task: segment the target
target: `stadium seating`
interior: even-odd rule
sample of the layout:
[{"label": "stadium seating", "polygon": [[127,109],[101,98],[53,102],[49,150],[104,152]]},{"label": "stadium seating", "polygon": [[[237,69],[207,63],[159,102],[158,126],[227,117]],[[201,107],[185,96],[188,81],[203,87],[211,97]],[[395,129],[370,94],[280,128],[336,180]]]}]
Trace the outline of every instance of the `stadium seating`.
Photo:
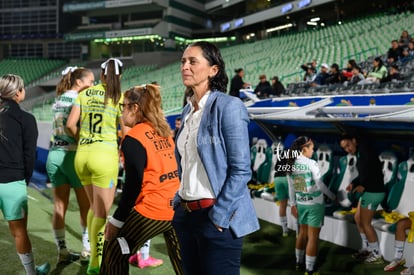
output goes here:
[{"label": "stadium seating", "polygon": [[32,59],[16,58],[11,59],[5,59],[0,62],[0,75],[9,74],[15,74],[20,75],[23,79],[26,85],[37,79],[66,64],[66,61],[62,60],[41,59],[41,58]]},{"label": "stadium seating", "polygon": [[[329,189],[333,192],[341,197],[341,201],[340,202],[343,207],[349,207],[355,202],[355,198],[351,197],[346,190],[347,186],[358,176],[358,172],[356,168],[356,156],[348,154],[340,158],[338,170],[334,174],[331,181],[329,185]],[[334,213],[334,217],[343,217],[338,215],[338,213]]]},{"label": "stadium seating", "polygon": [[414,157],[412,157],[407,160],[399,164],[398,168],[398,172],[399,178],[394,185],[390,188],[390,192],[388,196],[387,203],[389,210],[393,211],[390,213],[383,213],[383,220],[377,220],[374,225],[378,229],[385,231],[393,231],[396,229],[392,225],[396,223],[400,219],[404,217],[408,217],[408,213],[414,210],[414,202],[412,198],[412,195],[414,191]]},{"label": "stadium seating", "polygon": [[251,148],[252,169],[256,179],[257,183],[267,183],[269,178],[270,169],[271,163],[271,155],[270,158],[270,164],[269,161],[269,154],[267,148],[267,143],[265,139],[259,139],[255,145]]},{"label": "stadium seating", "polygon": [[[234,68],[245,68],[245,80],[254,86],[258,82],[259,74],[266,74],[269,78],[274,75],[278,75],[281,81],[288,87],[287,91],[294,95],[319,95],[323,93],[333,94],[351,92],[363,92],[368,93],[384,91],[392,91],[397,85],[400,91],[412,90],[413,86],[409,82],[405,83],[400,87],[396,84],[390,84],[379,87],[374,86],[362,87],[332,87],[325,90],[316,88],[309,91],[298,83],[302,78],[303,74],[300,65],[313,59],[317,60],[319,64],[325,63],[329,64],[338,63],[340,67],[344,67],[348,59],[355,59],[366,69],[371,69],[373,56],[384,55],[390,46],[390,41],[405,28],[410,33],[414,33],[414,15],[409,12],[395,15],[383,14],[361,18],[356,20],[315,30],[309,30],[233,46],[221,48],[222,56],[226,63],[226,71],[230,79],[234,74]],[[123,90],[133,86],[156,81],[160,84],[162,92],[162,103],[165,114],[178,113],[182,108],[185,86],[183,88],[180,71],[180,63],[176,62],[158,69],[156,64],[143,66],[139,65],[126,68],[123,74],[122,85]],[[40,65],[18,66],[32,68],[36,73],[40,72]],[[24,78],[26,82],[38,78],[47,72],[47,70],[39,76],[28,76]],[[414,61],[409,65],[414,68]],[[0,72],[2,72],[1,65],[4,61],[0,63]],[[404,73],[408,75],[411,70]],[[60,62],[58,66],[63,66]]]},{"label": "stadium seating", "polygon": [[397,177],[398,165],[398,161],[397,157],[395,153],[391,151],[383,151],[379,156],[379,158],[383,166],[384,182],[384,184],[386,188],[386,191],[388,194],[396,181]]},{"label": "stadium seating", "polygon": [[329,145],[325,144],[321,144],[316,151],[316,156],[318,164],[320,168],[321,176],[322,181],[326,184],[328,185],[330,182],[332,178],[333,169],[334,165],[333,158],[333,154],[332,150]]}]

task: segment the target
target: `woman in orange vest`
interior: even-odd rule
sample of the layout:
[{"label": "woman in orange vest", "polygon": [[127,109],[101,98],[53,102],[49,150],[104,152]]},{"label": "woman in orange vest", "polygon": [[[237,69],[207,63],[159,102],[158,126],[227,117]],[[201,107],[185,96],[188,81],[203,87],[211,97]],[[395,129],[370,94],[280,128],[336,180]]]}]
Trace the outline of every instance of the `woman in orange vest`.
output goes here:
[{"label": "woman in orange vest", "polygon": [[148,85],[133,87],[125,92],[123,103],[119,104],[125,126],[132,127],[121,142],[121,152],[123,156],[126,176],[122,194],[118,207],[106,225],[105,232],[105,241],[100,274],[128,274],[129,268],[128,260],[131,253],[135,253],[145,242],[163,232],[172,266],[177,274],[182,274],[180,251],[175,231],[172,226],[171,221],[174,213],[172,200],[179,187],[177,164],[174,154],[175,146],[171,136],[171,130],[161,108],[161,95],[158,85]]}]

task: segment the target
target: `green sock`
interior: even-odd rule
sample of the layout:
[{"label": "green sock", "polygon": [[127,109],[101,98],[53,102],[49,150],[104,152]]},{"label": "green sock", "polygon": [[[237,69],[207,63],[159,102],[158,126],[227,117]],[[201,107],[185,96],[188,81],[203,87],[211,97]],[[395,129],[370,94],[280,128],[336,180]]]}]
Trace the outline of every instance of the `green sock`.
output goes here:
[{"label": "green sock", "polygon": [[91,252],[89,264],[90,267],[99,267],[101,262],[103,249],[104,235],[104,227],[106,222],[106,218],[93,217],[91,224],[91,226],[87,226],[91,233],[89,237],[90,238],[90,242]]},{"label": "green sock", "polygon": [[91,228],[90,230],[92,223],[92,222],[94,215],[93,211],[90,209],[89,208],[87,215],[87,227],[89,237],[91,234]]}]

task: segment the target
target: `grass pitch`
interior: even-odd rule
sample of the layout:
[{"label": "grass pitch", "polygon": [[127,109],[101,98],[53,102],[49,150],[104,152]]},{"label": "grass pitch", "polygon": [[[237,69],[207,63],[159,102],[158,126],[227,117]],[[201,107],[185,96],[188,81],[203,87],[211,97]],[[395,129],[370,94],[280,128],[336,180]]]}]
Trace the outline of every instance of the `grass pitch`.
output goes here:
[{"label": "grass pitch", "polygon": [[[241,275],[302,274],[304,273],[294,271],[294,251],[295,235],[293,231],[286,239],[282,237],[280,226],[261,221],[261,230],[245,238],[243,249]],[[37,265],[47,261],[52,265],[50,274],[65,274],[69,275],[80,274],[86,274],[87,265],[82,265],[79,261],[66,265],[56,266],[57,254],[52,232],[51,221],[53,208],[50,189],[40,190],[28,188],[29,200],[29,221],[28,228]],[[352,259],[351,254],[356,251],[335,245],[321,240],[317,262],[321,274],[358,274],[362,275],[379,274],[400,274],[402,267],[393,272],[383,272],[384,265],[368,265],[360,263]],[[0,274],[25,274],[15,251],[14,242],[9,232],[6,221],[2,220],[0,224],[0,246],[3,256],[0,262]],[[150,275],[165,275],[174,274],[166,251],[163,236],[158,236],[151,241],[151,256],[164,259],[164,264],[154,268],[140,269],[136,267],[130,266],[130,274]],[[71,197],[66,219],[66,236],[68,247],[72,250],[78,252],[82,249],[78,210],[74,192]]]}]

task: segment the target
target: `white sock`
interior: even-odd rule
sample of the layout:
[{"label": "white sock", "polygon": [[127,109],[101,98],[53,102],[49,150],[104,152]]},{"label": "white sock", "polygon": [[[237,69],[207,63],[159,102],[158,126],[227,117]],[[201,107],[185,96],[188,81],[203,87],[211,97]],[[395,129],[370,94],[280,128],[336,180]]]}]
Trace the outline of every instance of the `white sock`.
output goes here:
[{"label": "white sock", "polygon": [[59,252],[66,252],[67,250],[65,238],[65,228],[61,229],[55,229],[53,230],[54,234],[55,240],[56,245]]},{"label": "white sock", "polygon": [[370,250],[373,255],[376,256],[380,256],[379,246],[378,242],[373,242],[371,243],[370,241],[369,246]]},{"label": "white sock", "polygon": [[394,257],[397,259],[402,259],[404,250],[404,246],[405,242],[403,241],[397,241],[396,239],[395,244],[395,252]]},{"label": "white sock", "polygon": [[314,268],[316,260],[316,256],[310,256],[306,255],[306,261],[305,259],[306,266],[306,270],[309,271],[314,271]]},{"label": "white sock", "polygon": [[369,247],[367,238],[365,234],[364,233],[360,233],[362,244],[362,249],[360,250],[368,250]]},{"label": "white sock", "polygon": [[281,223],[282,227],[283,233],[287,233],[288,232],[288,228],[287,217],[285,216],[280,216]]},{"label": "white sock", "polygon": [[149,258],[150,246],[150,241],[152,240],[147,240],[141,248],[141,250],[140,248],[141,257],[143,260],[147,260]]},{"label": "white sock", "polygon": [[87,250],[88,251],[90,251],[90,246],[88,234],[87,227],[83,227],[82,225],[82,242],[83,248]]},{"label": "white sock", "polygon": [[23,265],[27,275],[36,275],[35,263],[34,260],[33,253],[31,252],[22,254],[18,253],[18,255],[22,264]]},{"label": "white sock", "polygon": [[296,261],[296,263],[300,263],[300,264],[304,262],[305,250],[297,249],[295,249]]}]

